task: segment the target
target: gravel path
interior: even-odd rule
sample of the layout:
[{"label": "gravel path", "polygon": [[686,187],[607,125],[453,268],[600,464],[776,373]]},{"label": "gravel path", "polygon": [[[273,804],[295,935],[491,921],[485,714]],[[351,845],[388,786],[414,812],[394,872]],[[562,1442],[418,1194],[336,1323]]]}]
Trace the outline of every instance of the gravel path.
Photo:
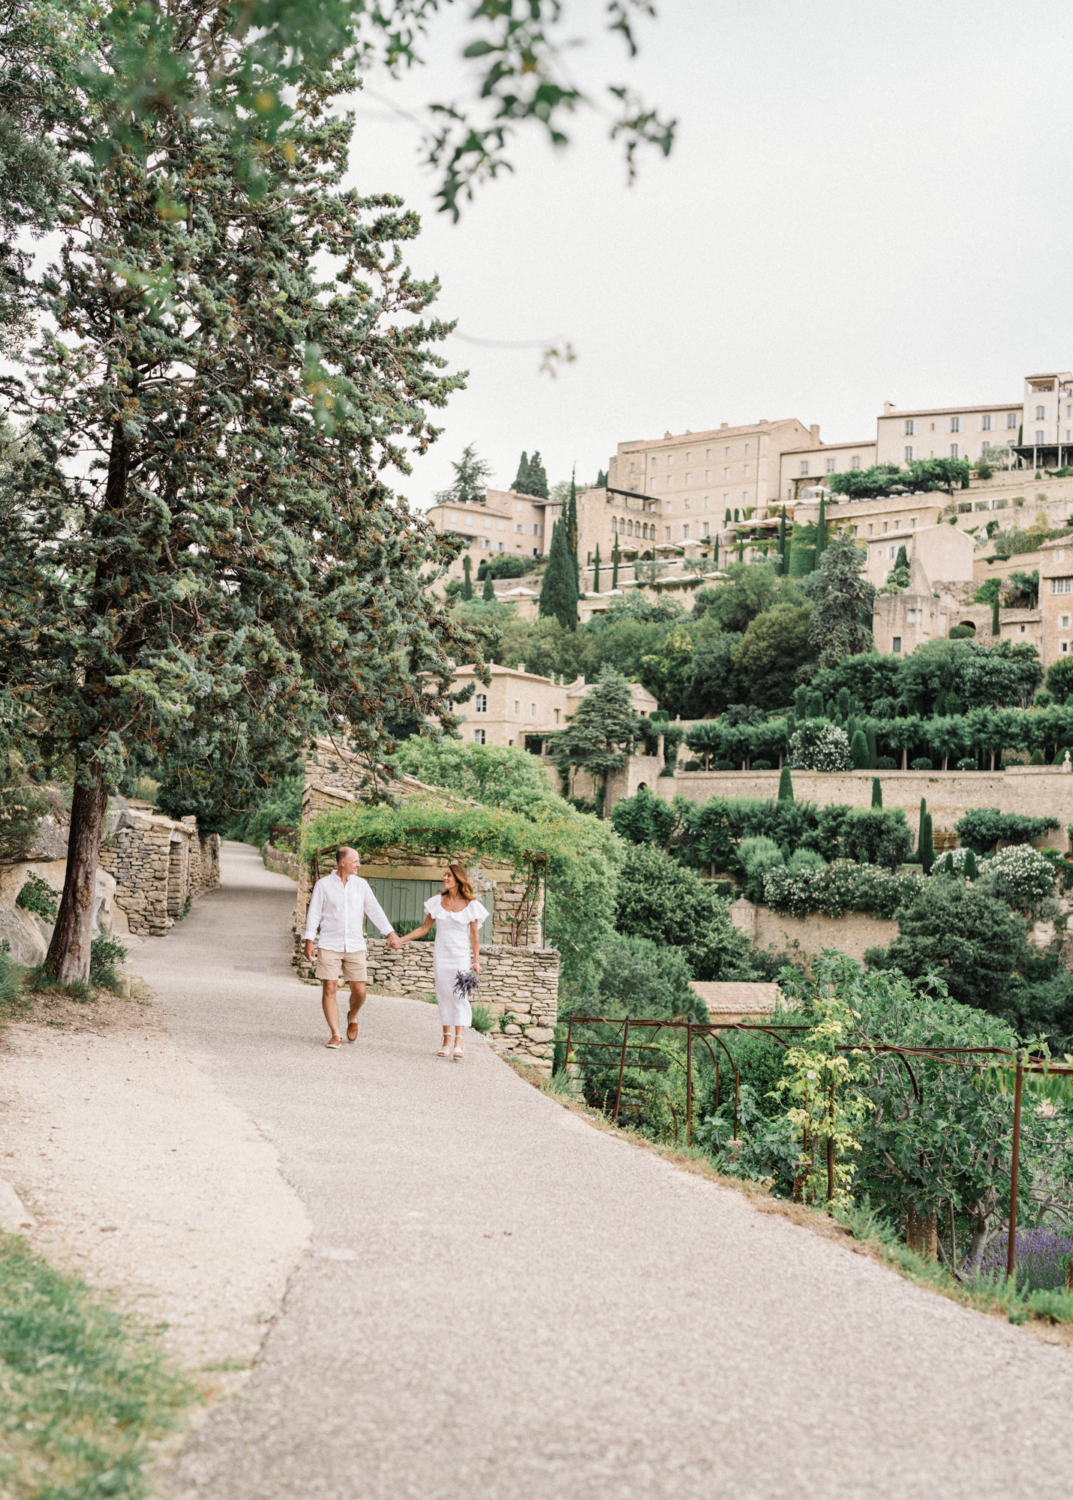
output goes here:
[{"label": "gravel path", "polygon": [[217,1407],[186,1445],[170,1483],[181,1500],[534,1500],[650,1500],[902,1497],[917,1490],[950,1498],[1067,1496],[1070,1483],[1062,1455],[1073,1428],[1073,1360],[1068,1352],[916,1288],[871,1262],[592,1128],[525,1084],[479,1043],[459,1066],[436,1059],[436,1012],[416,1001],[370,998],[359,1045],[325,1051],[316,990],[299,984],[285,966],[293,885],[264,871],[252,849],[226,847],[224,887],[138,960],[165,1007],[177,1041],[273,1142],[314,1223],[313,1242],[241,1397]]}]

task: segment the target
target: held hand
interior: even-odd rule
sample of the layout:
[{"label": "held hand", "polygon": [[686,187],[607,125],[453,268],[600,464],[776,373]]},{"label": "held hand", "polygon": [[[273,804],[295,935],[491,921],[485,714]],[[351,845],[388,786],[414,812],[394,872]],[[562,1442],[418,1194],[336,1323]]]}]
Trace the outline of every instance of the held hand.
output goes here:
[{"label": "held hand", "polygon": [[473,960],[472,969],[479,976],[481,972],[481,964],[479,958]]},{"label": "held hand", "polygon": [[388,948],[393,951],[398,951],[402,945],[402,940],[396,932],[392,932],[388,936],[387,940]]},{"label": "held hand", "polygon": [[306,960],[310,962],[312,961],[314,952],[314,944],[312,940],[306,940],[304,946],[304,952]]}]

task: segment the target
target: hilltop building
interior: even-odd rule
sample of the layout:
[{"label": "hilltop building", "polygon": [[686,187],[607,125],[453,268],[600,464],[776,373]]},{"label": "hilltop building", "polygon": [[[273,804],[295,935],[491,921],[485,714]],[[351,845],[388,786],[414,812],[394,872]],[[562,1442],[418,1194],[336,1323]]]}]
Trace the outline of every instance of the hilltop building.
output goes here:
[{"label": "hilltop building", "polygon": [[[463,720],[461,731],[463,740],[489,745],[526,747],[526,740],[537,742],[556,730],[563,728],[575,712],[581,700],[593,688],[582,675],[570,684],[526,671],[524,665],[514,668],[491,665],[491,683],[488,687],[477,681],[474,696],[458,710]],[[637,714],[650,715],[658,706],[657,699],[639,684],[631,684],[631,701]],[[473,666],[461,666],[454,674],[453,686],[456,691],[476,681]]]}]

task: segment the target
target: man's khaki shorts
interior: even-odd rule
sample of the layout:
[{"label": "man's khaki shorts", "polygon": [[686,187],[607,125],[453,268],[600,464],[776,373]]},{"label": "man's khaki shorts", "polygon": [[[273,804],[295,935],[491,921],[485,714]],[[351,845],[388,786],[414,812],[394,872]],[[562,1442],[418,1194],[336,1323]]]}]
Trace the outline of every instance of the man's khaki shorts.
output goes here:
[{"label": "man's khaki shorts", "polygon": [[366,952],[362,951],[346,953],[318,948],[315,975],[318,980],[336,982],[342,977],[343,981],[365,983],[367,979]]}]

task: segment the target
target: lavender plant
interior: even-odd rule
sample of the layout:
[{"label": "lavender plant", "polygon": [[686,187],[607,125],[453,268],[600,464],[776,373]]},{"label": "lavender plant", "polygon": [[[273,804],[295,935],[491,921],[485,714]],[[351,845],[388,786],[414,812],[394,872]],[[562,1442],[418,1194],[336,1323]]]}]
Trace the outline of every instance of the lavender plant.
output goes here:
[{"label": "lavender plant", "polygon": [[[1043,1225],[1017,1231],[1015,1250],[1015,1277],[1020,1288],[1028,1291],[1062,1289],[1066,1283],[1066,1268],[1073,1250],[1073,1227]],[[1006,1273],[1008,1234],[1004,1229],[990,1240],[979,1262],[979,1272],[982,1278]]]}]

